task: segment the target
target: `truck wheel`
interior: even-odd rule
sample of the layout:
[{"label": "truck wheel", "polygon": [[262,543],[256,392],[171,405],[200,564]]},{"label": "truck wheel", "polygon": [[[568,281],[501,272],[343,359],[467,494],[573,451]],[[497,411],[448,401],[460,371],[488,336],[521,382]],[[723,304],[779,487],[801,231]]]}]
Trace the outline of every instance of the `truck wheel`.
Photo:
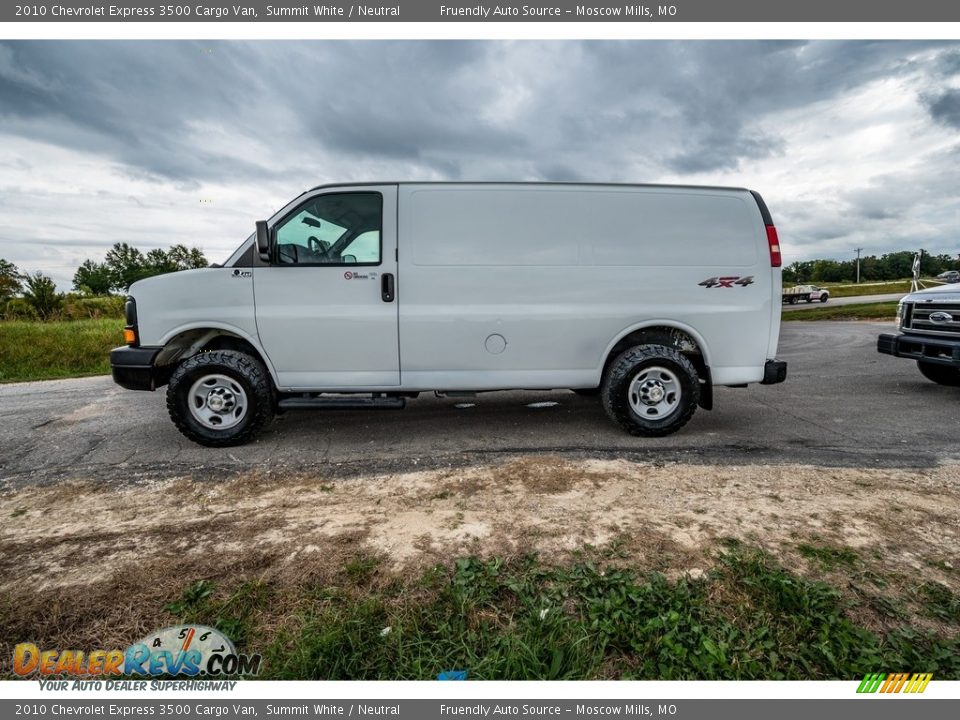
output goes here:
[{"label": "truck wheel", "polygon": [[690,420],[697,408],[700,392],[698,373],[691,361],[675,349],[660,345],[639,345],[625,351],[615,359],[606,372],[601,390],[604,407],[609,417],[632,435],[648,437],[665,436],[677,431]]},{"label": "truck wheel", "polygon": [[957,387],[960,386],[960,369],[955,367],[922,361],[918,361],[917,364],[920,371],[926,378],[940,385]]},{"label": "truck wheel", "polygon": [[259,361],[247,354],[231,350],[217,350],[193,355],[176,369],[170,379],[167,391],[167,406],[170,417],[182,434],[197,443],[210,447],[227,447],[245,443],[272,418],[274,407],[272,385],[267,371]]},{"label": "truck wheel", "polygon": [[822,303],[826,303],[828,299],[829,296],[827,295],[822,295],[820,299],[821,304]]}]

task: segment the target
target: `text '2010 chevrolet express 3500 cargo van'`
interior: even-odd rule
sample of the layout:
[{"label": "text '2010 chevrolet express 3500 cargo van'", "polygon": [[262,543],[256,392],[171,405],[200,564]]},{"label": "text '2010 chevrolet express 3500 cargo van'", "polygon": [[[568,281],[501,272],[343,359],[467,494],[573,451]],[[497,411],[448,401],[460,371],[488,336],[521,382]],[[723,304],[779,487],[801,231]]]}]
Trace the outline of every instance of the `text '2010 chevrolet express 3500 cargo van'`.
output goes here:
[{"label": "text '2010 chevrolet express 3500 cargo van'", "polygon": [[257,228],[224,265],[149,278],[131,286],[126,311],[128,345],[110,353],[114,381],[129,389],[152,390],[167,384],[167,409],[180,432],[200,444],[223,447],[248,441],[280,408],[400,407],[423,391],[466,393],[510,389],[568,389],[599,396],[608,415],[632,435],[662,437],[683,427],[699,407],[712,408],[713,387],[783,382],[787,364],[776,359],[781,309],[781,256],[775,227],[761,196],[746,189],[674,186],[487,183],[385,183],[319,187],[301,195]]}]

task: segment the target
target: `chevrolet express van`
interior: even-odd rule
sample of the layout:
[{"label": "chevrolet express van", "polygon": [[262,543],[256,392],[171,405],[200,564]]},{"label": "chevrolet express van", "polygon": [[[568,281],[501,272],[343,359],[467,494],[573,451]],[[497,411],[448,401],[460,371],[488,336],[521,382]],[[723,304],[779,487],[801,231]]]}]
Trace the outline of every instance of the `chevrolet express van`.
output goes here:
[{"label": "chevrolet express van", "polygon": [[783,382],[787,364],[776,359],[781,309],[781,255],[775,227],[760,194],[745,189],[712,187],[519,183],[384,183],[320,186],[301,195],[257,227],[223,266],[166,274],[134,283],[126,304],[126,345],[111,352],[112,377],[125,388],[148,391],[166,385],[168,413],[183,435],[206,446],[230,446],[248,441],[280,410],[295,408],[398,408],[424,391],[458,394],[514,389],[566,389],[599,397],[609,417],[633,436],[663,436],[684,427],[698,407],[712,408],[714,387]]}]

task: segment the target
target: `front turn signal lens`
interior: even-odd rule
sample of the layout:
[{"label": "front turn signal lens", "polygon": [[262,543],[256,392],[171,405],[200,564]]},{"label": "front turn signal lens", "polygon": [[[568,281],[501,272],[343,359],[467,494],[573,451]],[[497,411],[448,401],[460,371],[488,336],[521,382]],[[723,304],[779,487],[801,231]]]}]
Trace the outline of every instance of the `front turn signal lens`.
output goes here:
[{"label": "front turn signal lens", "polygon": [[124,330],[124,341],[129,345],[133,345],[137,344],[137,334],[135,329],[131,327],[125,327]]}]

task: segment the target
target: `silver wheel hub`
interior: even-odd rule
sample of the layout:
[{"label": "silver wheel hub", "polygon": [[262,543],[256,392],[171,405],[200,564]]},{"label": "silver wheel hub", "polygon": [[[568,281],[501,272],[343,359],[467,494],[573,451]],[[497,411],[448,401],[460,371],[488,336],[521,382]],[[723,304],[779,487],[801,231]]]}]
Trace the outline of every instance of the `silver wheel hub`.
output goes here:
[{"label": "silver wheel hub", "polygon": [[649,419],[660,419],[666,417],[676,410],[680,403],[682,395],[682,390],[678,376],[673,371],[661,366],[653,366],[642,369],[633,379],[628,389],[628,397],[631,407],[636,414]]},{"label": "silver wheel hub", "polygon": [[657,381],[649,381],[644,383],[641,389],[641,400],[648,405],[654,405],[658,403],[663,399],[665,392],[663,385]]},{"label": "silver wheel hub", "polygon": [[228,429],[240,423],[245,416],[248,409],[247,396],[242,386],[234,379],[222,374],[210,374],[199,378],[191,387],[188,397],[188,404],[192,416],[206,428],[221,430]]}]

